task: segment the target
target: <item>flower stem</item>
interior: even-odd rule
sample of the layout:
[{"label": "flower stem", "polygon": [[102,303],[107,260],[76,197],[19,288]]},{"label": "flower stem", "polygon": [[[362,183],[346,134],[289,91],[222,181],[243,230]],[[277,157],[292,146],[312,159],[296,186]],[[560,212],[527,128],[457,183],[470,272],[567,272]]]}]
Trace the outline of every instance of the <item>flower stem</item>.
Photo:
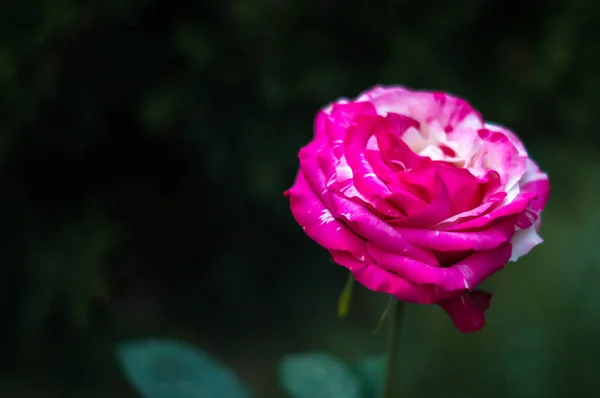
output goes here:
[{"label": "flower stem", "polygon": [[383,394],[382,398],[400,398],[399,382],[398,384],[400,370],[399,361],[399,348],[403,325],[403,302],[394,299],[389,319],[389,326],[386,362],[386,371]]}]

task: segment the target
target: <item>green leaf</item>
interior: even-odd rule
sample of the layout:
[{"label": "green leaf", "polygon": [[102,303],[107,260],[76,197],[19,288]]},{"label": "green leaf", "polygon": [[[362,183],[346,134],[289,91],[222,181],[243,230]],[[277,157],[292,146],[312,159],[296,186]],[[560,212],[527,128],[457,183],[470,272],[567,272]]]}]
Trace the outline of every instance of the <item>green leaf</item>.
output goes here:
[{"label": "green leaf", "polygon": [[363,387],[363,393],[365,394],[365,398],[378,398],[382,396],[383,392],[383,388],[385,368],[385,360],[384,355],[364,358],[355,365],[355,370],[358,375]]},{"label": "green leaf", "polygon": [[230,370],[215,361],[207,355],[187,344],[167,339],[163,340],[150,339],[129,342],[120,344],[117,349],[118,355],[126,375],[130,381],[144,398],[248,398],[249,396],[238,377]]},{"label": "green leaf", "polygon": [[362,398],[360,383],[346,364],[339,359],[327,354],[315,353],[307,353],[305,354],[291,355],[283,359],[279,368],[280,380],[286,392],[293,398]]},{"label": "green leaf", "polygon": [[338,308],[338,315],[340,318],[344,317],[348,314],[350,305],[353,288],[355,281],[352,273],[349,273],[349,275],[343,291],[339,299]]}]

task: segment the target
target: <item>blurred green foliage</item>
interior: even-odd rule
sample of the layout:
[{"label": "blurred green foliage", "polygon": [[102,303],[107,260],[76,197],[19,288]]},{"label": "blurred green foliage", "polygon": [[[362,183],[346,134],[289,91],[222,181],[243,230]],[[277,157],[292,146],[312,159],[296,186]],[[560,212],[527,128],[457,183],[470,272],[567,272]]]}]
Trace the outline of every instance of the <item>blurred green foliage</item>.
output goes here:
[{"label": "blurred green foliage", "polygon": [[[133,387],[145,398],[249,398],[250,394],[231,370],[216,361],[200,349],[173,339],[151,339],[133,340],[119,343],[116,350],[117,356],[126,377]],[[384,356],[368,358],[352,366],[335,357],[324,353],[313,352],[284,356],[278,367],[279,381],[290,398],[380,398],[383,387]]]},{"label": "blurred green foliage", "polygon": [[409,306],[403,349],[407,397],[535,397],[594,396],[600,392],[600,295],[595,283],[600,280],[599,141],[597,129],[600,4],[591,0],[557,1],[377,1],[370,3],[256,0],[220,2],[9,0],[0,3],[0,183],[2,275],[0,285],[4,332],[0,397],[136,397],[121,375],[111,353],[115,340],[138,336],[175,336],[197,343],[233,367],[259,397],[280,397],[274,367],[285,353],[322,349],[351,362],[383,351],[383,337],[370,333],[385,306],[385,298],[356,289],[348,319],[336,319],[336,304],[347,275],[293,223],[283,191],[291,185],[297,168],[296,151],[310,139],[316,109],[340,96],[352,96],[377,83],[450,91],[468,99],[490,120],[509,126],[522,136],[532,154],[550,175],[553,190],[542,232],[546,242],[518,264],[512,264],[485,285],[495,294],[486,329],[474,335],[459,335],[439,308]]},{"label": "blurred green foliage", "polygon": [[359,398],[363,397],[363,389],[357,377],[343,361],[324,353],[306,353],[285,357],[282,362],[279,371],[281,382],[289,396],[295,398]]},{"label": "blurred green foliage", "polygon": [[131,383],[139,391],[143,398],[250,398],[250,394],[246,390],[237,377],[230,369],[220,364],[203,352],[187,344],[173,340],[146,339],[125,342],[118,345],[117,353],[125,374]]}]

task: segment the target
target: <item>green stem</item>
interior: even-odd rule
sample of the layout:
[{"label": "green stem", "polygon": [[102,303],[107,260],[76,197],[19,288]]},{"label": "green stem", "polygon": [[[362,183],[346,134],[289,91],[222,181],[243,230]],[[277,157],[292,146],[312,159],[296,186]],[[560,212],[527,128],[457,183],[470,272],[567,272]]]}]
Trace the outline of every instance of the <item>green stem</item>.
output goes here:
[{"label": "green stem", "polygon": [[400,398],[399,382],[398,382],[400,373],[399,358],[399,348],[403,325],[403,302],[394,299],[393,307],[389,319],[389,326],[386,363],[386,372],[384,384],[384,389],[382,398]]}]

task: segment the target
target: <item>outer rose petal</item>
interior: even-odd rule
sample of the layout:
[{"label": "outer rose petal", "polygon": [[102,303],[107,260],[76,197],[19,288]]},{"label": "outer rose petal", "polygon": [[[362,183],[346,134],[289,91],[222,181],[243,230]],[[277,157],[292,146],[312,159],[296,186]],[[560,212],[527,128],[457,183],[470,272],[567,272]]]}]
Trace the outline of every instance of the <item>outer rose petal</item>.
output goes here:
[{"label": "outer rose petal", "polygon": [[330,250],[340,250],[349,252],[358,257],[362,256],[366,251],[364,242],[344,225],[341,221],[334,218],[310,188],[303,175],[299,173],[296,179],[296,182],[292,188],[285,193],[290,199],[292,213],[297,223],[302,226],[307,235],[314,240],[320,245]]},{"label": "outer rose petal", "polygon": [[505,135],[512,143],[517,150],[520,155],[524,157],[528,156],[527,152],[523,144],[517,136],[511,131],[505,127],[494,123],[486,122],[484,128],[495,131],[498,131]]},{"label": "outer rose petal", "polygon": [[425,264],[403,256],[387,252],[379,248],[371,242],[367,242],[367,251],[380,266],[413,283],[424,285],[433,285],[447,291],[462,290],[471,290],[492,274],[503,268],[511,256],[511,244],[505,243],[495,249],[475,252],[463,260],[449,267],[442,267]]},{"label": "outer rose petal", "polygon": [[484,124],[479,113],[474,110],[466,101],[443,93],[419,91],[419,92],[402,89],[392,88],[385,90],[377,90],[377,86],[375,89],[379,95],[373,95],[371,101],[375,106],[379,114],[395,113],[403,115],[408,115],[422,123],[429,123],[434,121],[444,128],[451,125],[453,129],[462,128],[482,128]]},{"label": "outer rose petal", "polygon": [[511,140],[504,133],[485,129],[478,130],[479,137],[482,141],[482,148],[477,156],[475,165],[488,169],[496,170],[500,175],[502,184],[508,192],[519,180],[524,173],[526,168],[526,157],[521,155]]},{"label": "outer rose petal", "polygon": [[522,256],[530,252],[534,247],[543,242],[543,239],[539,236],[538,231],[541,222],[541,218],[538,218],[534,224],[523,230],[520,230],[515,233],[511,240],[512,248],[512,254],[510,258],[510,262],[515,262]]},{"label": "outer rose petal", "polygon": [[438,251],[488,250],[495,248],[508,241],[514,232],[513,222],[510,220],[502,223],[497,223],[485,230],[464,232],[454,231],[442,231],[422,229],[395,228],[395,232],[409,242],[417,246],[428,249]]},{"label": "outer rose petal", "polygon": [[400,300],[423,304],[433,304],[438,302],[455,296],[457,292],[450,292],[439,289],[433,285],[421,285],[412,283],[394,274],[389,272],[370,262],[358,260],[344,251],[330,251],[335,262],[344,266],[350,270],[357,281],[369,289],[375,291],[390,294]]},{"label": "outer rose petal", "polygon": [[483,292],[477,291],[472,293],[440,302],[439,306],[449,314],[456,328],[464,333],[474,332],[480,330],[485,324],[485,319],[484,312],[488,309],[491,298],[491,294]]},{"label": "outer rose petal", "polygon": [[411,91],[402,86],[397,85],[393,86],[388,86],[384,87],[379,85],[377,85],[365,91],[359,95],[356,101],[369,101],[381,96],[384,94],[391,92],[408,92]]},{"label": "outer rose petal", "polygon": [[547,173],[542,173],[536,163],[532,159],[527,159],[526,166],[526,170],[523,176],[519,182],[520,190],[522,192],[530,192],[535,194],[535,199],[530,203],[533,211],[540,212],[545,208],[550,192],[550,187]]}]

